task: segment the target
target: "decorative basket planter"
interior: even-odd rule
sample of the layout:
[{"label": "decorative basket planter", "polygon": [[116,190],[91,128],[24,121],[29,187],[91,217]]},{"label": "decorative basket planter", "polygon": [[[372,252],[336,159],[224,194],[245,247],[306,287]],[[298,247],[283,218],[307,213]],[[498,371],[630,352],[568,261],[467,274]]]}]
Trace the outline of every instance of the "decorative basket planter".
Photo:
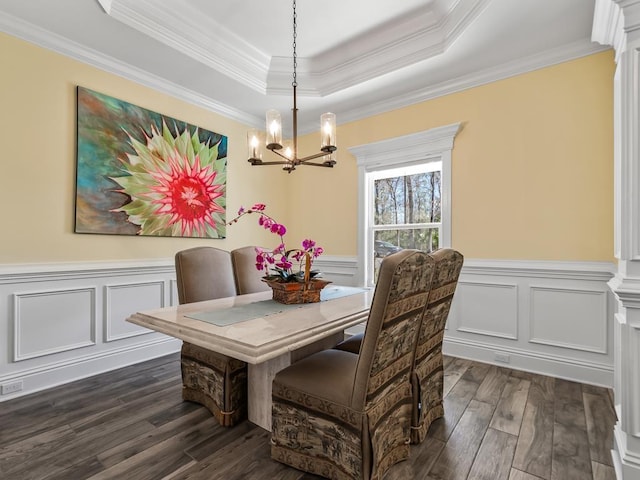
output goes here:
[{"label": "decorative basket planter", "polygon": [[262,279],[272,288],[273,296],[273,300],[284,304],[292,304],[315,303],[320,301],[320,292],[325,286],[333,282],[319,279],[312,279],[307,283],[292,281],[294,282],[283,282],[275,280]]}]

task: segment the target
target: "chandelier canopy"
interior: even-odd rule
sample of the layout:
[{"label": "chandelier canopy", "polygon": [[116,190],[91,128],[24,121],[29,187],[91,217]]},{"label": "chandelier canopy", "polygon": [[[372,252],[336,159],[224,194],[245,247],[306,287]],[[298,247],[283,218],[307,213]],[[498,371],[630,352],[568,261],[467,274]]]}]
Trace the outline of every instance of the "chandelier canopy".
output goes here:
[{"label": "chandelier canopy", "polygon": [[[248,160],[253,166],[262,165],[282,165],[283,170],[290,173],[300,165],[306,165],[332,168],[336,163],[333,153],[337,150],[336,143],[336,118],[334,113],[325,113],[321,115],[320,124],[321,145],[319,153],[303,157],[298,157],[297,126],[297,52],[296,48],[297,26],[296,0],[293,0],[293,79],[292,83],[293,91],[293,137],[291,147],[282,143],[282,125],[280,113],[275,110],[267,110],[266,115],[266,141],[264,132],[253,129],[248,131],[247,139],[248,145]],[[262,148],[266,144],[267,149],[279,156],[282,160],[268,161],[262,161]],[[310,160],[322,159],[314,163]]]}]

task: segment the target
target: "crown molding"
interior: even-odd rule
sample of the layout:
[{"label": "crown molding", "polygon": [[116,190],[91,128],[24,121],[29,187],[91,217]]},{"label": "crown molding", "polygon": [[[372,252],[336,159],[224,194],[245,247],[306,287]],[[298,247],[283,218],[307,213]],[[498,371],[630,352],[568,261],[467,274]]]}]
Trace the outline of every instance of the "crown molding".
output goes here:
[{"label": "crown molding", "polygon": [[[0,30],[10,35],[124,78],[244,124],[258,128],[264,123],[263,118],[252,115],[193,91],[124,62],[120,61],[15,17],[4,13],[0,18]],[[478,86],[603,51],[610,47],[600,45],[577,42],[572,44],[467,75],[375,102],[368,102],[363,108],[352,108],[340,113],[340,124],[358,120]],[[302,135],[316,130],[317,126],[315,121],[299,124],[299,131]],[[290,83],[286,92],[290,93]]]},{"label": "crown molding", "polygon": [[189,3],[183,2],[180,9],[168,9],[158,8],[157,3],[150,0],[98,0],[106,13],[113,18],[143,33],[217,71],[222,72],[231,78],[261,93],[266,92],[266,80],[269,63],[269,57],[245,41],[239,36],[219,23],[205,27],[197,10],[190,7]]},{"label": "crown molding", "polygon": [[[301,81],[308,90],[308,95],[322,97],[344,90],[353,86],[433,57],[444,52],[482,11],[488,5],[490,0],[459,0],[441,16],[436,16],[431,9],[389,23],[374,33],[370,32],[350,41],[348,49],[341,45],[299,64]],[[284,94],[289,89],[285,82],[290,81],[291,58],[273,56],[267,79],[267,93]]]},{"label": "crown molding", "polygon": [[244,124],[259,125],[262,120],[223,103],[215,101],[210,98],[131,65],[77,43],[8,14],[2,14],[0,18],[0,30],[6,33],[38,46],[132,81],[173,97],[208,110]]},{"label": "crown molding", "polygon": [[[298,70],[301,82],[306,87],[297,92],[303,96],[326,96],[388,73],[417,63],[444,52],[490,2],[490,0],[435,0],[432,8],[397,19],[349,41],[348,49],[344,44],[308,59],[298,58]],[[207,66],[262,94],[286,94],[290,92],[291,76],[291,57],[270,57],[218,22],[211,20],[208,27],[204,28],[202,22],[193,21],[202,15],[185,1],[179,9],[162,9],[150,0],[98,0],[104,11],[113,18],[185,54]],[[443,14],[436,14],[439,9]]]},{"label": "crown molding", "polygon": [[607,50],[610,47],[590,44],[580,41],[534,55],[459,77],[437,84],[392,97],[376,102],[371,102],[360,108],[354,108],[344,112],[340,112],[340,123],[356,121],[378,114],[412,105],[479,86],[547,67],[555,65]]},{"label": "crown molding", "polygon": [[624,31],[623,24],[624,20],[619,5],[609,0],[596,0],[594,13],[594,17],[592,31],[592,41],[597,42],[603,45],[609,45],[613,47],[616,52],[616,62],[625,44],[626,35]]},{"label": "crown molding", "polygon": [[640,26],[640,0],[596,0],[594,14],[594,18],[592,30],[592,41],[612,46],[616,52],[616,61],[618,61],[620,56],[625,50],[627,42],[627,34],[633,34],[637,36]]}]

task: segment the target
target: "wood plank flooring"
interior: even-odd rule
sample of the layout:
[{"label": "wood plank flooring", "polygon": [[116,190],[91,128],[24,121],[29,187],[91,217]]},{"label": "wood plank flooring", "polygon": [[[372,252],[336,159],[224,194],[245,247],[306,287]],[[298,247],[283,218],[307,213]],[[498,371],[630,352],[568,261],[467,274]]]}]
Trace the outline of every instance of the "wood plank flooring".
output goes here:
[{"label": "wood plank flooring", "polygon": [[[204,407],[181,400],[180,357],[176,354],[125,368],[0,404],[0,478],[4,480],[39,480],[43,479],[194,480],[313,480],[319,478],[271,461],[269,454],[269,433],[247,421],[231,429],[219,427]],[[610,453],[615,417],[609,390],[455,358],[446,357],[445,362],[445,417],[435,422],[423,444],[411,447],[411,459],[394,466],[384,480],[423,479],[430,480],[615,480]]]}]

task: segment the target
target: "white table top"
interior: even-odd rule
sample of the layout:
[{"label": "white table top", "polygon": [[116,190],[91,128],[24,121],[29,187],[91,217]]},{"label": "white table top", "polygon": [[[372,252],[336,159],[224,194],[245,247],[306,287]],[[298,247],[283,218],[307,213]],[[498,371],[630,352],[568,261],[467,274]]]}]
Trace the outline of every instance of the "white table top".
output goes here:
[{"label": "white table top", "polygon": [[233,308],[235,306],[269,299],[272,295],[270,291],[194,303],[140,312],[131,315],[127,320],[131,322],[252,364],[258,364],[309,344],[366,320],[373,295],[373,289],[358,293],[317,303],[306,304],[294,309],[225,326],[219,326],[184,316],[191,313]]}]

